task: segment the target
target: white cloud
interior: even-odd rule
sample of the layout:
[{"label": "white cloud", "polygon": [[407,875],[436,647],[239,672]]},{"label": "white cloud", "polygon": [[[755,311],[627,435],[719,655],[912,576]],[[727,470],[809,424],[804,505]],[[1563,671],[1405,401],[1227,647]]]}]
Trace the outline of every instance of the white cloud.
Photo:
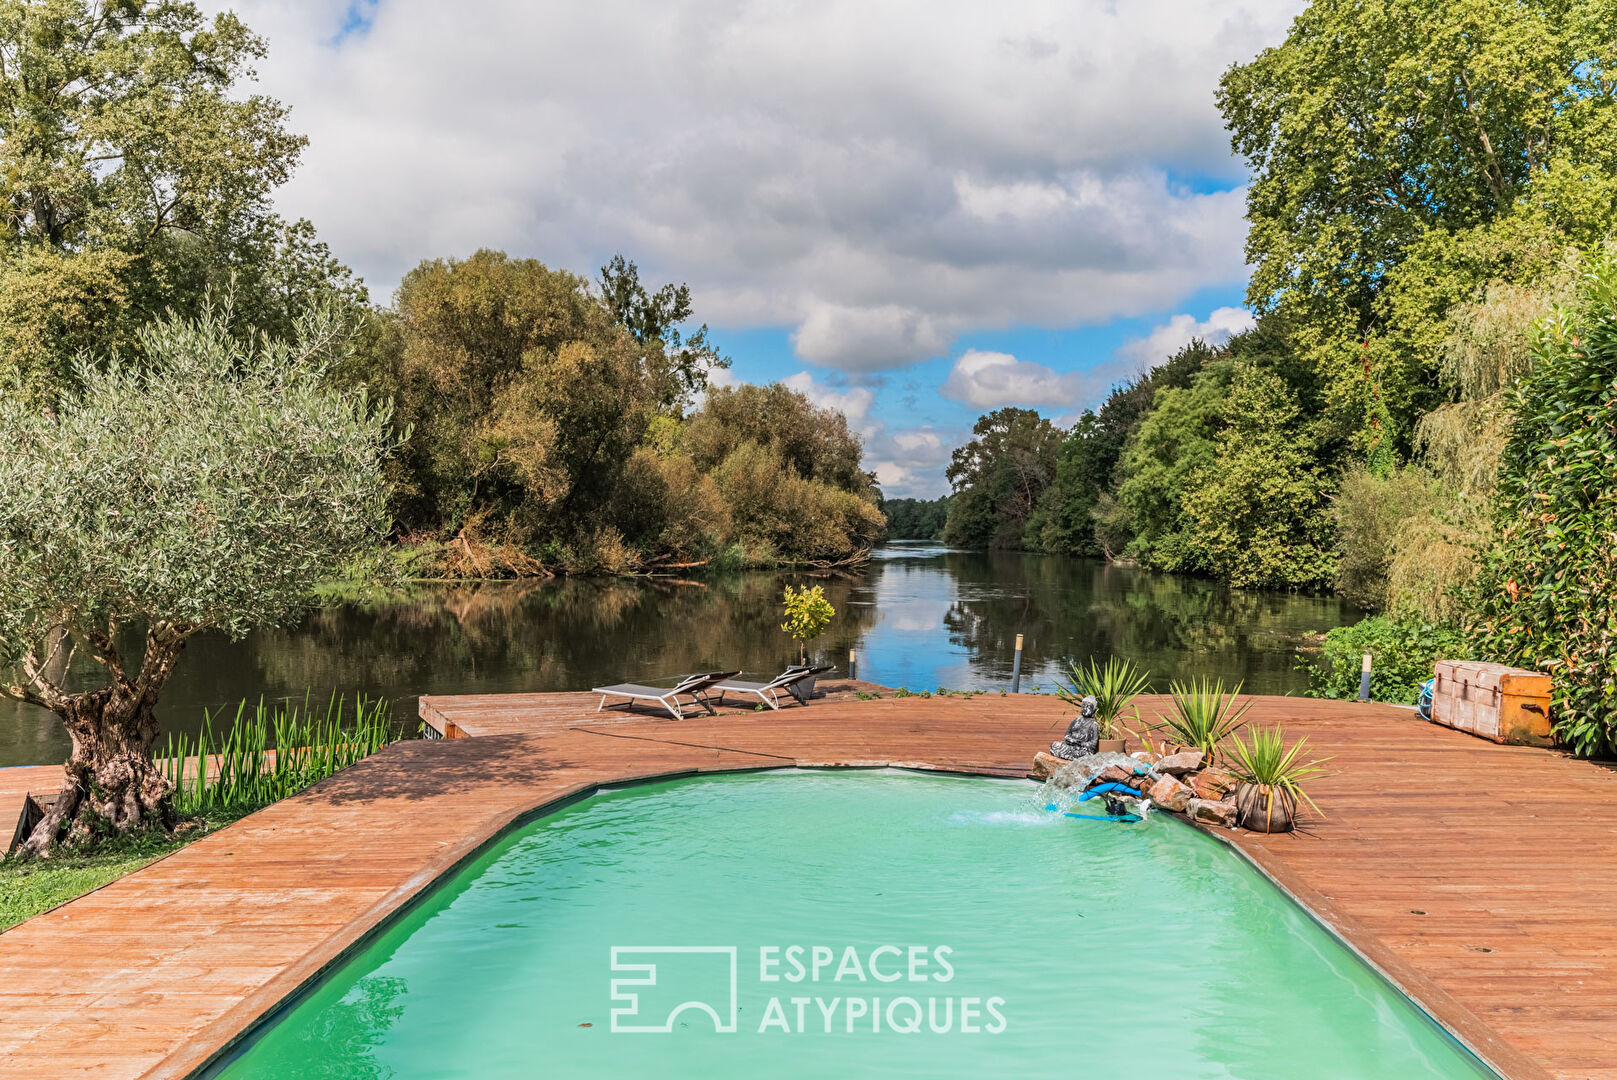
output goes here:
[{"label": "white cloud", "polygon": [[1007,353],[970,350],[959,357],[939,391],[944,397],[980,408],[1018,405],[1048,410],[1054,407],[1070,407],[1079,403],[1090,388],[1092,381],[1087,372],[1059,373],[1041,364],[1019,360]]},{"label": "white cloud", "polygon": [[875,393],[867,387],[857,386],[840,391],[818,384],[809,372],[803,371],[781,380],[787,386],[803,394],[816,405],[840,412],[846,417],[850,429],[867,437],[877,432],[881,425],[871,423],[869,413],[875,399]]},{"label": "white cloud", "polygon": [[961,437],[958,433],[923,426],[884,434],[873,440],[865,463],[876,475],[884,495],[889,498],[935,498],[947,493],[948,487],[942,468],[950,461],[953,447]]},{"label": "white cloud", "polygon": [[1119,355],[1131,359],[1148,368],[1163,362],[1192,340],[1198,338],[1210,345],[1221,345],[1234,335],[1251,328],[1256,323],[1250,312],[1243,308],[1222,307],[1212,311],[1206,319],[1199,321],[1189,314],[1175,314],[1168,322],[1153,329],[1147,336],[1127,342],[1118,349]]},{"label": "white cloud", "polygon": [[740,385],[745,382],[728,367],[715,367],[708,369],[707,378],[710,385],[717,388],[730,388]]},{"label": "white cloud", "polygon": [[[351,6],[329,0],[235,0],[231,5],[270,42],[260,88],[293,106],[292,125],[312,138],[300,170],[277,200],[285,213],[309,218],[382,297],[422,257],[465,254],[488,245],[590,274],[616,250],[637,258],[647,279],[689,281],[699,317],[716,326],[789,325],[804,360],[864,372],[944,354],[960,332],[1024,324],[1068,326],[1171,308],[1197,289],[1244,279],[1242,191],[1207,191],[1242,181],[1212,100],[1219,72],[1279,39],[1302,0],[1040,0],[1005,6],[966,0],[737,4],[729,0],[603,1],[587,5],[491,0],[468,6],[432,0],[386,0],[369,7],[370,27],[342,33]],[[1203,177],[1191,190],[1174,177]]]}]

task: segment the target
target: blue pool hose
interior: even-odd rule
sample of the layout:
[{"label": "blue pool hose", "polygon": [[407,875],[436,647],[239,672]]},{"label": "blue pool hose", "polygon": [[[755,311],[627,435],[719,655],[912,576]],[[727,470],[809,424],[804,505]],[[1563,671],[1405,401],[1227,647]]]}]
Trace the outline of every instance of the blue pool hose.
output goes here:
[{"label": "blue pool hose", "polygon": [[1137,789],[1117,782],[1107,782],[1087,789],[1080,796],[1081,803],[1109,793],[1116,792],[1137,798],[1143,797],[1143,793]]}]

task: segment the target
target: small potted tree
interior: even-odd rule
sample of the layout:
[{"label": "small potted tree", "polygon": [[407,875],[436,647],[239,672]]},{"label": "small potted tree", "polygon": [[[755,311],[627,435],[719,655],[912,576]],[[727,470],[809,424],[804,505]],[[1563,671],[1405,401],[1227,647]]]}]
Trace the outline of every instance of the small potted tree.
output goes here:
[{"label": "small potted tree", "polygon": [[1125,711],[1132,708],[1135,721],[1139,720],[1138,708],[1133,706],[1134,699],[1149,689],[1149,674],[1141,671],[1132,661],[1111,657],[1103,668],[1091,659],[1086,667],[1079,666],[1074,659],[1067,662],[1073,685],[1067,687],[1057,682],[1057,693],[1067,702],[1081,708],[1084,697],[1093,696],[1096,701],[1095,719],[1099,730],[1098,752],[1126,752],[1126,740],[1120,736],[1125,730],[1119,722]]},{"label": "small potted tree", "polygon": [[1236,794],[1237,822],[1242,828],[1263,833],[1285,832],[1294,829],[1299,801],[1307,804],[1314,812],[1324,816],[1302,788],[1303,781],[1323,774],[1325,759],[1303,760],[1306,736],[1287,749],[1282,729],[1251,729],[1249,742],[1236,735],[1229,743],[1229,760],[1225,765],[1241,782]]},{"label": "small potted tree", "polygon": [[[800,652],[799,665],[808,667],[807,645],[822,634],[835,614],[835,609],[827,599],[821,586],[804,587],[798,590],[788,584],[784,589],[783,610],[785,620],[780,628],[798,643]],[[794,691],[805,700],[812,696],[816,679],[812,677],[799,682]]]}]

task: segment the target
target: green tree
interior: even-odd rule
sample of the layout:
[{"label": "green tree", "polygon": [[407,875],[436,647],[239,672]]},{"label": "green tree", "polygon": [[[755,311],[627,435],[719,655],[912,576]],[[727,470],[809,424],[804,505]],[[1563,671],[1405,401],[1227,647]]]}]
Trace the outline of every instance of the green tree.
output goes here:
[{"label": "green tree", "polygon": [[[641,284],[636,264],[618,253],[601,269],[600,286],[603,298],[619,323],[631,332],[642,345],[660,346],[677,378],[673,385],[683,401],[707,388],[709,373],[716,367],[728,368],[730,362],[710,343],[706,324],[687,334],[679,329],[693,314],[689,286],[668,283],[652,294]],[[672,399],[664,405],[677,403]]]},{"label": "green tree", "polygon": [[[1061,447],[1054,484],[1047,489],[1032,521],[1033,547],[1052,552],[1109,556],[1120,553],[1129,538],[1127,513],[1116,513],[1111,497],[1124,447],[1144,416],[1151,410],[1156,393],[1164,387],[1185,387],[1217,352],[1199,339],[1194,340],[1150,370],[1113,388],[1098,410],[1087,410],[1069,431]],[[1106,526],[1097,532],[1097,517],[1106,519]]]},{"label": "green tree", "polygon": [[1235,364],[1228,359],[1211,362],[1188,387],[1164,386],[1156,392],[1152,409],[1144,416],[1129,438],[1118,466],[1117,504],[1127,513],[1128,530],[1133,536],[1126,553],[1155,568],[1177,572],[1204,573],[1209,569],[1199,548],[1188,539],[1182,503],[1189,479],[1212,464],[1217,454],[1219,433],[1224,423],[1226,399]]},{"label": "green tree", "polygon": [[[238,637],[254,626],[282,621],[306,606],[315,585],[340,575],[387,534],[386,488],[381,465],[389,446],[389,415],[360,392],[336,392],[324,377],[341,329],[332,315],[304,319],[295,338],[243,345],[221,313],[206,310],[199,321],[165,320],[141,330],[136,338],[147,367],[138,370],[115,357],[76,365],[75,384],[42,409],[15,390],[0,391],[0,692],[58,713],[72,739],[64,793],[27,841],[28,852],[45,854],[64,828],[72,839],[174,821],[168,784],[151,761],[157,700],[191,635],[212,630]],[[73,692],[63,682],[68,659],[76,649],[90,654],[106,672],[104,685]],[[137,653],[120,646],[135,631],[145,639]]]},{"label": "green tree", "polygon": [[1612,663],[1617,636],[1617,257],[1606,251],[1591,260],[1575,302],[1543,320],[1536,336],[1533,377],[1516,384],[1514,420],[1502,459],[1496,498],[1500,538],[1486,554],[1472,593],[1473,633],[1480,655],[1553,673],[1552,715],[1559,735],[1583,755],[1603,755],[1617,749],[1617,667]]},{"label": "green tree", "polygon": [[405,528],[455,535],[467,529],[519,544],[566,538],[582,529],[588,512],[604,505],[663,403],[678,396],[677,378],[659,342],[648,348],[622,327],[582,277],[484,249],[465,260],[428,260],[405,275],[365,380],[397,394],[401,423],[411,430],[402,465],[400,519]]},{"label": "green tree", "polygon": [[881,508],[888,520],[888,538],[898,540],[939,540],[942,536],[948,513],[949,499],[945,497],[931,500],[904,498],[883,500]]},{"label": "green tree", "polygon": [[873,476],[861,468],[862,445],[840,412],[815,406],[802,394],[779,383],[762,386],[748,385],[710,390],[702,408],[685,422],[679,442],[697,471],[710,477],[726,508],[731,527],[729,539],[740,548],[739,562],[755,565],[782,562],[834,563],[860,556],[879,540],[886,526]]},{"label": "green tree", "polygon": [[973,427],[974,438],[954,451],[946,475],[953,489],[943,537],[951,544],[975,548],[1023,546],[1028,522],[1046,489],[1054,480],[1063,437],[1060,430],[1033,410],[1005,407],[980,417]]},{"label": "green tree", "polygon": [[796,589],[789,584],[785,586],[783,597],[783,613],[785,620],[780,629],[800,645],[800,664],[807,664],[807,645],[824,633],[837,612],[825,596],[823,586],[806,586]]},{"label": "green tree", "polygon": [[0,358],[39,390],[70,377],[75,355],[138,348],[140,326],[166,309],[194,314],[210,287],[232,283],[239,324],[287,334],[298,311],[314,300],[363,301],[363,291],[302,222],[288,226],[270,210],[269,194],[288,178],[305,141],[285,129],[286,108],[268,97],[240,92],[265,44],[228,11],[206,21],[194,4],[174,1],[2,0],[0,18]]},{"label": "green tree", "polygon": [[1191,544],[1200,549],[1212,571],[1239,587],[1314,587],[1330,582],[1334,569],[1330,522],[1324,503],[1331,487],[1327,473],[1319,466],[1303,429],[1301,411],[1284,379],[1270,370],[1247,363],[1236,371],[1225,406],[1226,421],[1213,462],[1189,478],[1183,504]]},{"label": "green tree", "polygon": [[862,445],[858,436],[849,430],[845,416],[836,410],[817,407],[802,394],[778,382],[762,386],[747,384],[710,390],[703,405],[685,424],[682,442],[701,471],[710,472],[738,449],[750,444],[768,448],[801,479],[817,481],[874,502],[877,496],[874,477],[862,468]]},{"label": "green tree", "polygon": [[1284,43],[1225,73],[1218,98],[1236,148],[1254,172],[1248,195],[1249,302],[1255,311],[1284,314],[1300,354],[1323,375],[1330,423],[1366,451],[1378,437],[1372,418],[1385,408],[1404,452],[1416,418],[1443,400],[1438,368],[1446,312],[1492,278],[1524,283],[1543,273],[1567,244],[1588,244],[1610,230],[1617,201],[1617,118],[1610,49],[1617,9],[1607,0],[1315,0],[1296,19]]}]

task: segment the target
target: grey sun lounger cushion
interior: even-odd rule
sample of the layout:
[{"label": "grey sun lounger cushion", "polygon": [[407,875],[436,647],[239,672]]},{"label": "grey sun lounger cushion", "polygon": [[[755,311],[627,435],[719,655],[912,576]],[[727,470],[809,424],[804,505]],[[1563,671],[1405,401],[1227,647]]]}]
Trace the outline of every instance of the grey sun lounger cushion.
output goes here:
[{"label": "grey sun lounger cushion", "polygon": [[716,715],[704,696],[708,690],[738,673],[737,671],[698,673],[686,676],[674,687],[658,687],[627,683],[593,688],[592,692],[603,695],[597,711],[606,708],[608,696],[628,697],[628,701],[614,703],[614,707],[634,704],[636,700],[657,701],[677,719],[684,719],[684,708],[679,698],[683,696],[692,699],[687,705],[699,705],[711,715]]},{"label": "grey sun lounger cushion", "polygon": [[725,694],[731,692],[755,696],[763,703],[776,710],[780,707],[779,691],[785,690],[803,705],[808,702],[796,692],[797,684],[831,670],[829,666],[807,668],[794,666],[773,680],[767,683],[728,679],[714,686],[722,702]]}]

